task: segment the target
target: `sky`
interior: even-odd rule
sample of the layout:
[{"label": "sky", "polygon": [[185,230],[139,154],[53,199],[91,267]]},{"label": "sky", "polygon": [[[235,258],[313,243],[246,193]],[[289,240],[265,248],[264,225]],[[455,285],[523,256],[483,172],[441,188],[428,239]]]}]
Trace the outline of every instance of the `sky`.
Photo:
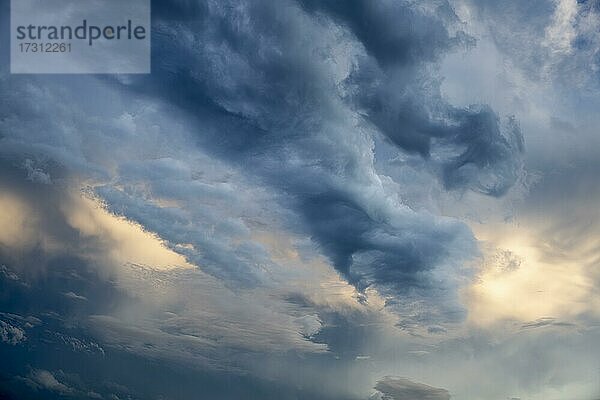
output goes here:
[{"label": "sky", "polygon": [[[152,0],[152,74],[142,75],[10,75],[8,61],[8,25],[0,31],[0,202],[0,399],[99,399],[528,400],[597,400],[600,396],[600,158],[596,155],[600,145],[600,2],[595,0],[277,0]],[[0,9],[3,22],[10,15],[6,0]]]}]

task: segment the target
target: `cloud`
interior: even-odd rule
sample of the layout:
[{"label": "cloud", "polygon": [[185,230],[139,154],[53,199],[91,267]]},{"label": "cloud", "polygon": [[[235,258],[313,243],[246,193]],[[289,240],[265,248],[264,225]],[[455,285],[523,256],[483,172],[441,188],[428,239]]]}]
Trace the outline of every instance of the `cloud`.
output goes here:
[{"label": "cloud", "polygon": [[376,65],[367,57],[359,58],[355,67],[345,81],[347,98],[352,106],[371,122],[394,144],[406,151],[421,154],[438,169],[440,178],[448,189],[468,188],[497,196],[504,194],[516,181],[520,172],[520,158],[523,148],[521,131],[514,121],[502,127],[497,116],[488,106],[476,105],[465,108],[453,107],[441,97],[436,76],[430,69],[431,64],[456,47],[465,47],[473,44],[474,40],[461,31],[458,18],[449,4],[441,1],[427,7],[414,8],[402,3],[383,2],[375,5],[370,2],[356,1],[341,6],[331,2],[306,2],[309,9],[322,10],[348,26],[375,60]]},{"label": "cloud", "polygon": [[[6,116],[35,109],[29,98],[46,105],[37,109],[37,117],[26,120],[8,118],[2,121],[4,158],[13,158],[26,167],[28,176],[48,176],[37,183],[52,182],[65,175],[101,199],[108,210],[158,235],[165,245],[208,273],[233,285],[259,286],[265,283],[264,267],[275,268],[264,248],[252,240],[253,226],[265,223],[312,241],[313,251],[323,252],[342,275],[361,292],[370,287],[397,300],[414,291],[429,308],[457,306],[455,287],[469,275],[463,266],[477,254],[477,245],[467,227],[458,221],[409,208],[400,196],[394,181],[378,170],[376,142],[386,143],[388,153],[416,155],[432,180],[438,179],[447,190],[473,190],[495,196],[502,195],[519,178],[522,146],[518,124],[511,118],[503,124],[493,110],[484,104],[465,108],[451,106],[441,96],[434,65],[448,52],[470,43],[448,3],[441,1],[430,7],[384,2],[377,6],[358,0],[343,9],[332,3],[292,2],[249,2],[233,8],[222,2],[209,2],[202,8],[175,1],[170,11],[155,12],[154,74],[117,81],[82,77],[70,83],[22,80],[12,91],[18,99],[6,103]],[[116,229],[127,225],[117,223],[111,232],[130,237],[107,246],[116,258],[120,251],[137,252],[139,258],[157,258],[142,241]],[[76,214],[85,208],[75,207],[68,222],[85,234],[91,233],[87,220],[101,227],[107,223],[101,212],[88,215]],[[405,29],[397,20],[418,22],[418,29]],[[94,99],[80,100],[86,90],[98,93]],[[427,300],[427,291],[439,294],[440,299]],[[115,98],[110,105],[100,99]]]},{"label": "cloud", "polygon": [[[31,316],[26,317],[16,314],[1,312],[0,315],[0,341],[3,343],[14,346],[23,343],[28,340],[27,330],[39,325],[41,322],[38,318]],[[21,287],[27,288],[27,286],[20,285]],[[15,281],[21,283],[18,279]]]},{"label": "cloud", "polygon": [[4,211],[0,217],[0,222],[4,228],[0,232],[0,244],[7,246],[22,246],[30,242],[35,235],[32,225],[35,225],[35,217],[30,214],[25,205],[20,202],[19,199],[4,192],[0,198],[0,206]]},{"label": "cloud", "polygon": [[[169,55],[155,59],[155,76],[128,83],[129,87],[173,103],[197,120],[197,137],[204,148],[230,164],[239,166],[277,195],[276,200],[294,213],[288,221],[294,231],[309,234],[342,274],[360,289],[373,285],[392,296],[412,287],[432,285],[436,268],[453,268],[442,264],[455,259],[454,267],[473,256],[475,247],[467,229],[454,221],[438,222],[435,217],[407,209],[375,167],[374,139],[382,135],[398,148],[396,152],[420,153],[431,171],[450,189],[471,189],[496,196],[504,193],[519,177],[522,144],[518,125],[512,120],[503,125],[488,106],[476,106],[466,109],[452,107],[441,98],[430,64],[468,38],[456,29],[457,18],[444,1],[432,10],[401,3],[376,5],[358,0],[344,8],[331,3],[254,3],[232,8],[221,3],[195,9],[179,3],[179,9],[189,11],[178,26],[157,16],[158,50]],[[179,70],[172,60],[195,60],[192,70]],[[418,29],[406,30],[396,20],[420,21]],[[315,40],[297,40],[311,36]]]},{"label": "cloud", "polygon": [[492,1],[474,1],[466,0],[458,3],[467,5],[467,14],[475,20],[482,21],[491,34],[495,44],[508,57],[512,63],[525,71],[531,80],[550,84],[571,97],[569,89],[574,85],[579,88],[578,96],[588,97],[598,86],[598,56],[600,48],[600,36],[595,29],[599,16],[597,1],[558,0],[538,0],[530,2],[508,1],[501,5]]},{"label": "cloud", "polygon": [[[23,330],[32,343],[38,343],[33,357],[21,353],[7,353],[6,346],[0,352],[13,362],[3,366],[1,372],[23,376],[21,358],[39,357],[39,363],[31,363],[38,369],[54,370],[45,360],[60,357],[64,371],[82,372],[78,365],[92,362],[99,367],[83,377],[97,393],[108,396],[94,381],[121,361],[121,357],[135,358],[130,363],[131,373],[126,374],[136,393],[141,389],[135,378],[143,373],[138,367],[153,359],[160,365],[184,366],[204,375],[218,375],[219,379],[238,379],[242,375],[252,375],[230,392],[263,385],[263,380],[281,376],[283,390],[291,393],[296,390],[290,382],[303,362],[301,357],[309,357],[315,367],[332,359],[327,352],[329,344],[314,339],[325,324],[319,315],[337,311],[341,316],[352,315],[358,320],[385,322],[373,315],[381,305],[373,295],[373,305],[362,305],[356,301],[357,291],[338,276],[322,256],[299,251],[303,241],[265,225],[255,228],[253,239],[272,255],[272,265],[263,266],[267,278],[260,288],[239,286],[216,278],[194,267],[164,264],[159,257],[147,257],[148,264],[142,264],[140,258],[146,256],[137,246],[130,247],[126,240],[142,240],[149,253],[173,257],[163,243],[137,225],[111,213],[84,194],[73,193],[59,184],[48,185],[16,178],[26,176],[22,168],[3,168],[6,176],[2,183],[7,193],[22,199],[32,214],[40,217],[32,227],[37,234],[36,239],[15,258],[13,248],[3,247],[0,259],[5,264],[2,275],[13,278],[0,280],[3,295],[0,299],[0,308],[32,313],[41,319],[43,328]],[[323,384],[311,396],[327,398],[333,390]],[[254,366],[259,358],[263,364],[290,364],[285,370]],[[53,374],[58,381],[78,390],[76,397],[87,391]],[[306,302],[300,304],[290,300],[293,295],[301,296]],[[315,374],[323,383],[329,378],[323,374]],[[220,381],[213,384],[217,389],[227,385]],[[181,246],[185,252],[193,249],[195,245]],[[119,367],[112,374],[125,374]],[[79,220],[71,215],[88,216]],[[12,179],[20,184],[7,185]],[[79,301],[83,293],[88,301]],[[161,392],[158,384],[152,390]],[[196,385],[188,387],[191,394]],[[45,247],[38,243],[52,243]]]},{"label": "cloud", "polygon": [[61,394],[69,394],[74,392],[74,389],[58,381],[54,375],[50,371],[44,370],[33,370],[29,376],[28,382],[35,387],[57,392]]},{"label": "cloud", "polygon": [[[505,397],[513,390],[523,398],[560,393],[556,386],[587,394],[591,389],[581,371],[595,368],[589,347],[597,333],[588,329],[594,318],[593,289],[598,278],[588,268],[594,262],[595,230],[579,229],[590,213],[539,226],[526,218],[526,228],[506,231],[493,224],[489,230],[501,237],[482,246],[482,232],[462,222],[456,215],[493,220],[496,201],[523,192],[525,147],[521,127],[530,137],[532,119],[555,111],[540,100],[516,117],[506,104],[494,104],[496,92],[516,97],[511,85],[498,86],[485,65],[504,65],[506,53],[532,76],[544,69],[545,79],[557,79],[572,67],[564,55],[574,56],[578,72],[593,53],[592,30],[595,11],[585,4],[562,20],[555,2],[465,2],[471,17],[485,21],[493,35],[465,61],[462,54],[483,42],[455,13],[449,2],[379,1],[312,1],[194,2],[154,1],[152,76],[1,76],[0,111],[0,206],[14,217],[0,214],[0,251],[2,293],[0,305],[42,318],[45,328],[33,329],[5,320],[35,342],[36,371],[56,371],[49,361],[62,351],[64,366],[99,365],[88,380],[109,376],[132,388],[121,391],[95,385],[81,393],[152,398],[159,394],[193,398],[199,388],[213,398],[366,398],[376,370],[441,384],[456,396]],[[448,398],[449,392],[398,378],[386,378],[377,385],[380,398]],[[563,166],[582,151],[574,143],[593,150],[593,142],[574,134],[548,152],[548,165]],[[451,53],[475,72],[447,78],[440,63]],[[5,346],[17,361],[2,372],[24,376],[22,346]],[[557,137],[553,128],[532,143],[539,155]],[[445,78],[468,94],[458,101],[444,93]],[[546,96],[526,85],[518,88],[519,99]],[[530,366],[546,345],[553,351],[538,369]],[[571,350],[563,345],[572,329],[584,329]],[[593,172],[583,181],[578,171],[563,179],[593,186]],[[561,194],[534,191],[533,208],[545,197],[559,198]],[[569,119],[554,128],[578,131],[581,126]],[[58,383],[80,388],[58,373],[50,373]],[[486,262],[481,272],[471,267],[481,254]],[[570,207],[564,205],[549,209],[557,216]],[[459,296],[467,286],[466,309]],[[538,296],[538,285],[551,294]]]},{"label": "cloud", "polygon": [[[33,288],[24,305],[46,297],[49,310],[39,310],[66,325],[74,319],[87,336],[68,331],[60,343],[73,349],[90,342],[134,356],[237,373],[255,369],[257,356],[292,365],[315,365],[313,376],[300,367],[260,369],[258,380],[279,377],[288,385],[328,381],[354,367],[343,362],[326,375],[336,357],[351,361],[368,352],[370,336],[443,331],[434,327],[460,321],[465,315],[456,292],[472,277],[468,265],[478,253],[476,241],[467,225],[432,209],[426,210],[405,199],[405,186],[381,168],[381,160],[393,158],[399,164],[421,170],[423,181],[450,192],[472,191],[500,197],[520,175],[521,136],[517,121],[500,117],[487,105],[453,106],[440,94],[437,64],[448,52],[473,45],[447,1],[428,4],[354,1],[344,10],[332,2],[188,2],[154,3],[153,72],[150,76],[2,77],[0,132],[3,189],[22,210],[15,214],[34,230],[19,229],[25,251],[15,252],[15,242],[2,249],[3,260]],[[346,388],[330,382],[323,390],[365,390],[363,375]],[[40,285],[43,276],[51,276],[53,285]]]},{"label": "cloud", "polygon": [[522,326],[523,329],[529,329],[546,327],[550,326],[567,327],[574,327],[575,325],[571,323],[556,321],[556,319],[551,317],[544,317],[536,320],[525,323]]},{"label": "cloud", "polygon": [[15,345],[26,340],[27,339],[24,330],[4,321],[0,321],[0,339],[2,342],[7,343],[11,345]]},{"label": "cloud", "polygon": [[[120,307],[110,315],[96,315],[91,320],[104,330],[96,333],[110,343],[126,346],[131,352],[139,345],[139,351],[148,354],[145,345],[151,341],[158,357],[170,356],[177,359],[208,358],[211,365],[228,348],[245,348],[252,351],[272,352],[290,350],[313,352],[323,351],[326,346],[310,342],[307,338],[317,333],[321,327],[318,317],[314,312],[290,309],[285,299],[277,300],[272,296],[284,296],[292,287],[289,282],[282,282],[281,295],[273,289],[264,294],[251,288],[244,292],[234,291],[223,282],[191,265],[182,256],[167,248],[158,237],[124,218],[110,213],[99,203],[88,197],[35,182],[23,182],[20,187],[8,186],[10,196],[20,196],[31,214],[39,216],[31,227],[36,233],[37,237],[15,262],[12,256],[13,247],[5,247],[2,254],[37,289],[40,277],[50,273],[65,274],[69,279],[48,287],[55,295],[75,301],[72,307],[84,307],[90,313],[99,309],[97,294],[92,291],[90,296],[82,281],[87,273],[126,292],[111,300]],[[53,258],[78,260],[74,272],[65,267],[54,270],[50,268]],[[190,353],[185,350],[187,345],[195,343],[198,349]],[[23,195],[36,190],[41,200]],[[300,279],[290,272],[277,278]],[[348,298],[345,302],[352,302],[353,292],[346,290]],[[23,234],[17,227],[15,234]],[[333,293],[345,293],[334,289]],[[328,277],[335,282],[335,276]],[[43,262],[39,262],[41,252]],[[27,265],[36,261],[34,266]]]},{"label": "cloud", "polygon": [[[544,168],[547,173],[532,187],[528,196],[517,209],[518,218],[514,221],[500,221],[493,219],[484,224],[473,224],[473,230],[482,242],[484,264],[474,285],[469,299],[472,321],[482,323],[513,319],[523,324],[552,316],[561,322],[588,325],[596,324],[597,318],[597,289],[598,275],[596,271],[599,232],[597,228],[599,216],[593,203],[599,192],[594,177],[599,166],[595,158],[584,149],[571,150],[567,148],[563,154],[569,168]],[[538,165],[555,164],[556,160],[542,160]],[[561,147],[562,139],[556,139],[554,146]],[[582,138],[588,136],[584,130],[579,130]]]},{"label": "cloud", "polygon": [[87,301],[86,300],[88,299],[84,296],[82,296],[77,294],[73,292],[65,292],[67,293],[63,293],[65,297],[75,300]]},{"label": "cloud", "polygon": [[449,3],[442,1],[435,1],[428,5],[413,7],[408,3],[386,1],[375,4],[364,0],[353,0],[345,4],[341,4],[334,1],[322,1],[302,0],[298,2],[306,9],[312,12],[322,12],[333,17],[336,21],[346,25],[362,44],[369,53],[383,66],[392,65],[412,65],[419,62],[438,60],[450,47],[469,44],[470,40],[461,30],[453,34],[448,30],[456,27],[458,20]]},{"label": "cloud", "polygon": [[449,400],[450,396],[447,390],[436,388],[423,384],[413,382],[405,378],[385,377],[376,384],[375,388],[379,393],[371,397],[372,399],[391,400]]},{"label": "cloud", "polygon": [[70,336],[59,332],[52,332],[52,336],[61,343],[66,345],[76,352],[81,352],[91,354],[100,354],[104,356],[106,354],[104,349],[98,344],[92,341],[75,337]]},{"label": "cloud", "polygon": [[110,213],[96,200],[92,198],[80,197],[73,200],[77,203],[64,210],[67,222],[74,228],[78,230],[83,237],[94,238],[102,243],[108,251],[108,255],[116,264],[131,263],[137,263],[166,269],[179,267],[186,268],[193,267],[183,256],[167,248],[164,243],[156,234],[146,231],[143,227],[124,218]]}]

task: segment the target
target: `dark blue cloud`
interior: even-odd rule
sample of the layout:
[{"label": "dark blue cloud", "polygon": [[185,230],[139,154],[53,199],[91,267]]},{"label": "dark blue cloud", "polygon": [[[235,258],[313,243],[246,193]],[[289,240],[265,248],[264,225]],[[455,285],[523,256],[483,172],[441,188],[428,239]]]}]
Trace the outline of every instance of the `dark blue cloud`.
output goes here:
[{"label": "dark blue cloud", "polygon": [[[375,3],[363,0],[353,0],[342,3],[328,0],[324,1],[300,0],[299,2],[308,12],[323,13],[332,17],[338,22],[348,27],[381,66],[413,66],[417,63],[438,60],[449,49],[455,46],[464,45],[473,40],[460,31],[454,35],[449,32],[450,25],[457,23],[458,19],[447,1],[436,1],[422,8],[412,6],[404,2],[393,2],[387,1]],[[423,12],[428,6],[432,12],[428,13]]]}]

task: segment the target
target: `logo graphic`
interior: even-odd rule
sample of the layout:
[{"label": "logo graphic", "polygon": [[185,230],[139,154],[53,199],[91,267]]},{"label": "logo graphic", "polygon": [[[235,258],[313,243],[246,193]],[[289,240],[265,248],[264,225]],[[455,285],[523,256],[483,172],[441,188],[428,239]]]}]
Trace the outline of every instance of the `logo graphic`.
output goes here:
[{"label": "logo graphic", "polygon": [[150,36],[151,32],[150,19],[150,0],[11,0],[11,73],[150,73]]}]

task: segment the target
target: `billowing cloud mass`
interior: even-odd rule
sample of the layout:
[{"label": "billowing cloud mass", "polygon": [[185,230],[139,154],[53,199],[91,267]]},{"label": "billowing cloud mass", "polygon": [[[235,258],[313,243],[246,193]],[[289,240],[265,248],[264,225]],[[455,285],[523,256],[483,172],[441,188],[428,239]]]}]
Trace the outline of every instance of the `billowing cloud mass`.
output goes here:
[{"label": "billowing cloud mass", "polygon": [[[599,308],[597,180],[598,33],[598,5],[595,1],[347,0],[215,1],[157,0],[152,2],[152,73],[147,75],[12,75],[6,61],[0,64],[0,360],[0,398],[205,399],[594,399],[597,394]],[[2,51],[7,54],[8,30],[1,30]],[[8,19],[8,5],[1,5],[2,18]]]}]

